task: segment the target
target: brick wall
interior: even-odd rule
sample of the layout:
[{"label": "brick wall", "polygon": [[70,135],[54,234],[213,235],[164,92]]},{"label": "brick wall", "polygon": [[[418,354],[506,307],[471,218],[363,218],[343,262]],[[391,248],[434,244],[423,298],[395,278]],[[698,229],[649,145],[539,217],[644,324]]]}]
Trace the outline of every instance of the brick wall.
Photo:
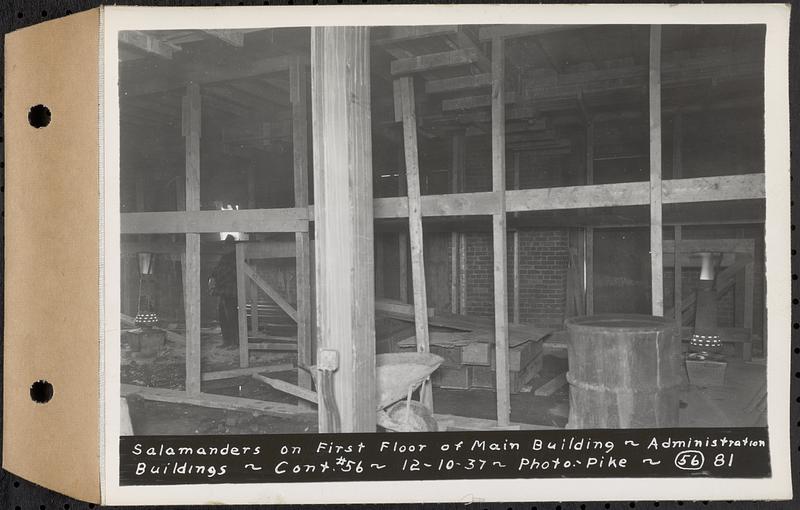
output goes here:
[{"label": "brick wall", "polygon": [[[561,327],[564,319],[566,303],[566,278],[568,263],[568,235],[566,230],[556,229],[533,229],[520,231],[520,321],[543,326]],[[493,252],[491,233],[472,233],[466,235],[467,297],[466,314],[481,317],[492,318],[494,313]],[[508,240],[508,270],[509,314],[512,310],[512,297],[513,255],[510,234]]]}]

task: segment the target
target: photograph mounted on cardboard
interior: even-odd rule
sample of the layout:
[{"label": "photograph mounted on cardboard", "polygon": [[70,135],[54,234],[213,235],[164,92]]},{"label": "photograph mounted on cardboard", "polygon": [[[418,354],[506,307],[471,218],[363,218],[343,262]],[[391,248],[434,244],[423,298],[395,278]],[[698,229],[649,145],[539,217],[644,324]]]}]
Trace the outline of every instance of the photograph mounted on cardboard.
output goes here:
[{"label": "photograph mounted on cardboard", "polygon": [[[786,494],[788,379],[788,328],[776,326],[784,312],[771,253],[787,247],[788,138],[779,129],[786,122],[786,10],[730,5],[723,20],[702,6],[582,6],[425,7],[417,18],[407,8],[166,10],[115,8],[105,12],[105,396],[105,488],[119,502],[386,502],[496,500],[571,499],[559,476],[581,482],[581,499],[672,498],[677,484],[697,499],[714,498],[697,475],[767,498]],[[648,479],[641,489],[612,481],[632,477]],[[381,493],[381,482],[395,482],[399,488]]]}]

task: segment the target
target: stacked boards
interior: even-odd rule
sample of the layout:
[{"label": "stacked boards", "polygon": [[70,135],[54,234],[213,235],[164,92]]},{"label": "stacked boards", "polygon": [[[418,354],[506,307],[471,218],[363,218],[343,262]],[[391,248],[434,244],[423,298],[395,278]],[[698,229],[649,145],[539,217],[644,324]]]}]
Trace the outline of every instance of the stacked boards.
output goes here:
[{"label": "stacked boards", "polygon": [[[481,319],[446,313],[437,313],[429,317],[429,325],[439,330],[430,332],[430,352],[443,357],[445,361],[432,376],[434,386],[453,389],[494,389],[496,383],[494,337],[494,328],[491,320]],[[512,393],[518,393],[540,370],[543,350],[541,340],[549,334],[551,330],[527,325],[509,324],[509,357],[510,387]],[[413,322],[413,312],[409,313],[397,307],[384,307],[379,305],[377,309],[379,314],[402,321]],[[414,351],[416,347],[416,338],[413,334],[397,342],[397,349],[401,351]]]}]

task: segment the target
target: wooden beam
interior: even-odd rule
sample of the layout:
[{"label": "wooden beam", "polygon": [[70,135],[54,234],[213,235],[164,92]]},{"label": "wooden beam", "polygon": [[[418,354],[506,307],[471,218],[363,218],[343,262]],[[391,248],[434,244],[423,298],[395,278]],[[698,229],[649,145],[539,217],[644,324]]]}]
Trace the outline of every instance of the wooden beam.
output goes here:
[{"label": "wooden beam", "polygon": [[[237,294],[237,307],[238,341],[239,363],[241,368],[245,368],[249,366],[249,337],[246,316],[246,304],[247,278],[245,256],[243,245],[238,242],[235,247],[235,259]],[[254,315],[258,312],[257,307],[253,307],[252,312]]]},{"label": "wooden beam", "polygon": [[211,381],[235,378],[240,377],[250,377],[254,374],[259,373],[265,373],[284,372],[292,370],[296,367],[292,364],[285,363],[276,365],[252,367],[206,372],[202,374],[202,381]]},{"label": "wooden beam", "polygon": [[[481,95],[477,96],[468,96],[442,100],[442,111],[446,112],[467,110],[479,108],[488,108],[492,106],[493,101],[493,97],[486,95]],[[512,93],[504,94],[504,102],[509,104],[516,102],[516,94]]]},{"label": "wooden beam", "polygon": [[[186,371],[185,388],[188,393],[196,394],[201,391],[201,328],[200,235],[188,232],[185,237],[185,251],[182,262],[183,274],[184,307],[186,336]],[[201,98],[199,84],[192,83],[187,86],[182,103],[182,129],[185,142],[185,200],[186,214],[200,209],[200,153],[201,125]]]},{"label": "wooden beam", "polygon": [[425,83],[425,90],[426,94],[437,94],[491,87],[491,73],[483,73],[478,74],[430,80]]},{"label": "wooden beam", "polygon": [[[297,57],[290,66],[290,94],[292,105],[292,144],[293,148],[294,204],[297,209],[309,206],[308,160],[308,76],[305,63]],[[311,335],[312,326],[310,237],[308,231],[295,233],[296,257],[297,333],[298,364],[309,366],[313,365],[313,339]],[[310,373],[298,367],[297,380],[299,386],[306,389],[312,388],[313,383]]]},{"label": "wooden beam", "polygon": [[167,60],[172,59],[174,52],[182,50],[179,46],[162,41],[152,35],[139,31],[126,30],[119,32],[119,43],[147,54],[156,56]]},{"label": "wooden beam", "polygon": [[663,254],[662,209],[662,137],[661,114],[661,25],[650,25],[649,98],[650,142],[650,243],[651,269],[652,314],[656,316],[663,316],[664,312],[663,297]]},{"label": "wooden beam", "polygon": [[244,43],[244,32],[239,30],[223,29],[216,29],[214,30],[203,30],[203,32],[233,47],[243,47]]},{"label": "wooden beam", "polygon": [[562,373],[547,382],[535,390],[534,395],[537,396],[548,397],[553,395],[554,393],[567,384],[566,373]]},{"label": "wooden beam", "polygon": [[[296,322],[298,321],[298,312],[280,293],[258,274],[248,263],[244,261],[243,252],[242,253],[241,271],[244,276],[248,277],[264,292],[291,318]],[[237,250],[237,253],[242,250]]]},{"label": "wooden beam", "polygon": [[208,210],[197,210],[157,212],[127,213],[121,214],[121,234],[166,233],[206,233],[229,232],[306,232],[308,228],[308,210],[305,206],[296,208],[272,209],[249,209],[230,211]]},{"label": "wooden beam", "polygon": [[138,79],[126,79],[126,77],[139,72],[139,68],[132,68],[128,70],[121,70],[120,87],[120,96],[130,97],[157,93],[180,88],[189,83],[205,84],[226,82],[287,71],[293,57],[285,55],[276,57],[270,57],[243,63],[239,60],[221,61],[218,65],[210,66],[205,62],[190,62],[185,65],[182,73],[155,73],[151,76]]},{"label": "wooden beam", "polygon": [[585,25],[524,25],[505,24],[501,25],[495,25],[485,26],[479,29],[479,41],[492,41],[500,39],[536,36],[560,31],[580,29],[585,27]]},{"label": "wooden beam", "polygon": [[249,350],[279,351],[282,352],[297,352],[297,344],[293,343],[267,342],[251,342],[248,346]]},{"label": "wooden beam", "polygon": [[493,191],[499,196],[499,209],[493,216],[493,246],[494,302],[497,420],[499,426],[508,426],[510,422],[510,392],[508,320],[507,273],[506,217],[505,196],[506,187],[505,144],[505,60],[504,43],[502,39],[496,37],[492,42],[492,135],[492,161]]},{"label": "wooden beam", "polygon": [[315,404],[318,403],[317,393],[301,386],[292,384],[288,382],[278,379],[270,378],[257,374],[253,374],[252,378],[269,385],[275,389]]},{"label": "wooden beam", "polygon": [[423,55],[395,60],[391,62],[391,74],[395,76],[400,76],[445,68],[462,66],[471,64],[477,62],[480,56],[480,51],[474,49],[462,49]]},{"label": "wooden beam", "polygon": [[[413,77],[403,77],[396,80],[398,84],[394,91],[400,95],[404,141],[409,229],[409,238],[411,250],[411,258],[413,297],[415,316],[416,343],[418,352],[430,352],[427,306],[427,297],[424,258],[423,237],[420,202],[421,193],[420,188],[419,165],[417,141],[417,129]],[[420,401],[433,412],[432,384],[423,385]]]},{"label": "wooden beam", "polygon": [[[341,432],[376,432],[376,403],[374,293],[372,159],[370,96],[370,43],[368,27],[311,27],[313,160],[315,204],[317,327],[318,349],[335,350],[338,354],[338,369],[333,374],[333,390],[341,421]],[[319,432],[331,432],[323,399],[319,406]]]},{"label": "wooden beam", "polygon": [[121,396],[136,394],[147,400],[170,403],[192,405],[202,407],[238,411],[253,411],[268,415],[282,417],[313,413],[314,411],[306,410],[289,404],[207,393],[199,393],[193,394],[178,390],[148,387],[126,384],[121,384]]},{"label": "wooden beam", "polygon": [[[632,182],[517,190],[506,190],[507,212],[539,211],[627,206],[649,206],[649,182]],[[765,199],[764,174],[745,174],[738,175],[670,180],[663,181],[663,204]],[[426,195],[421,197],[422,216],[449,216],[492,215],[498,210],[498,195],[494,192],[479,192],[439,195]],[[407,202],[402,196],[374,199],[375,218],[403,218],[408,216]]]}]

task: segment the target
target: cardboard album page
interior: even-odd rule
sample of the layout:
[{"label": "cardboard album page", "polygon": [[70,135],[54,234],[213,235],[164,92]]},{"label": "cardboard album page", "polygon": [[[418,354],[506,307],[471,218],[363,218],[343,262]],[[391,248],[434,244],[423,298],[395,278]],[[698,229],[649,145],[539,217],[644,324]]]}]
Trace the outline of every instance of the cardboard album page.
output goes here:
[{"label": "cardboard album page", "polygon": [[7,207],[4,467],[69,495],[108,504],[516,502],[590,500],[753,500],[792,498],[789,455],[790,380],[788,6],[776,5],[557,5],[175,8],[105,7],[7,36]]}]

